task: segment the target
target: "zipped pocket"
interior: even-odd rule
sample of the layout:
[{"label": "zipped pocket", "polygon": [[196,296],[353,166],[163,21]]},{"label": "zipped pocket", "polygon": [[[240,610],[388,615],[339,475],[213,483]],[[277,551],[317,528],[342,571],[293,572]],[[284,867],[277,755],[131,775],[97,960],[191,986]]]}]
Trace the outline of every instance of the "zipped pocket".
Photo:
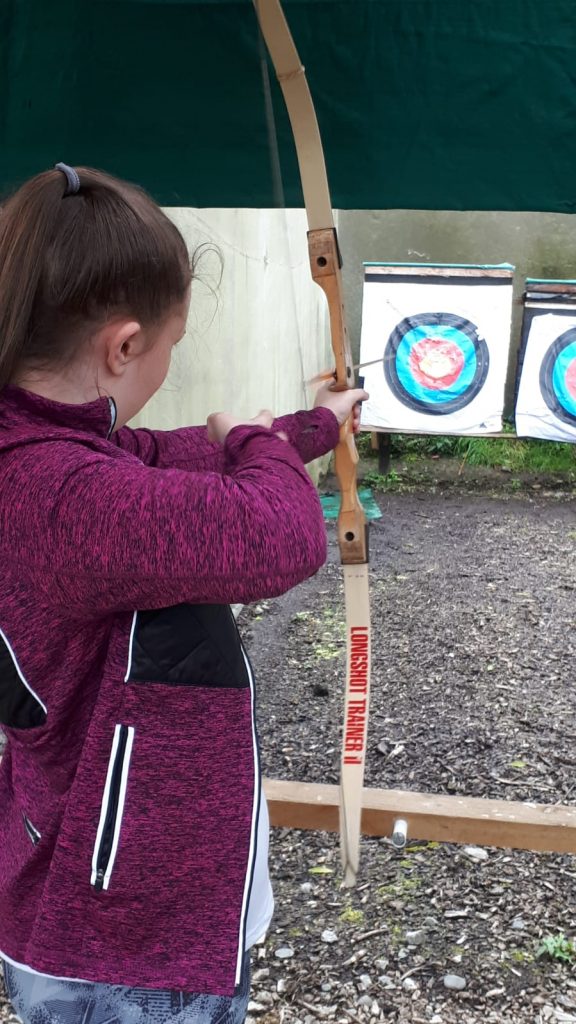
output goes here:
[{"label": "zipped pocket", "polygon": [[25,829],[32,843],[36,846],[40,842],[41,838],[41,834],[34,826],[30,820],[24,812],[22,812],[22,815]]},{"label": "zipped pocket", "polygon": [[135,731],[134,727],[118,724],[115,728],[99,822],[92,860],[91,883],[97,891],[108,889],[118,847],[128,779],[129,766]]}]

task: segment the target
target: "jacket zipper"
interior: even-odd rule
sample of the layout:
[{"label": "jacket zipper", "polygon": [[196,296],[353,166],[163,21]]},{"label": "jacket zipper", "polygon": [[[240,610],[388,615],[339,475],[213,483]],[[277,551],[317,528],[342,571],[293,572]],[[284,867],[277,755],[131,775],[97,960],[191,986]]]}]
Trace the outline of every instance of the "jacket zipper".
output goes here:
[{"label": "jacket zipper", "polygon": [[242,653],[249,679],[251,698],[252,739],[254,762],[254,787],[249,855],[246,874],[240,921],[235,983],[240,984],[245,947],[248,907],[251,895],[257,849],[258,819],[260,811],[261,789],[261,776],[260,755],[257,738],[255,716],[255,681],[250,662],[240,638]]},{"label": "jacket zipper", "polygon": [[112,749],[110,757],[98,831],[93,855],[91,883],[97,892],[108,888],[116,855],[119,839],[126,792],[129,765],[134,735],[134,728],[126,725],[116,725]]}]

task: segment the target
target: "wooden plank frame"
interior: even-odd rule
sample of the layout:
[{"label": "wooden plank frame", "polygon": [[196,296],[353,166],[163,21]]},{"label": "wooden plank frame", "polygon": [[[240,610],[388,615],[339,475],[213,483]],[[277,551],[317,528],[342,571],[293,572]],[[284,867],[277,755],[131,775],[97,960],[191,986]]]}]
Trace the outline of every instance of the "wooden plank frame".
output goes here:
[{"label": "wooden plank frame", "polygon": [[[409,791],[364,788],[361,827],[366,836],[392,837],[395,822],[402,818],[407,824],[408,840],[423,840],[531,850],[543,852],[576,853],[576,807],[557,804],[544,804],[418,793]],[[264,779],[264,786],[272,826],[297,829],[335,831],[339,830],[339,788],[331,785]]]},{"label": "wooden plank frame", "polygon": [[436,264],[386,263],[376,263],[366,262],[365,266],[370,268],[370,274],[376,276],[395,276],[444,277],[452,278],[456,277],[467,278],[481,277],[513,280],[514,268],[509,266],[481,265]]}]

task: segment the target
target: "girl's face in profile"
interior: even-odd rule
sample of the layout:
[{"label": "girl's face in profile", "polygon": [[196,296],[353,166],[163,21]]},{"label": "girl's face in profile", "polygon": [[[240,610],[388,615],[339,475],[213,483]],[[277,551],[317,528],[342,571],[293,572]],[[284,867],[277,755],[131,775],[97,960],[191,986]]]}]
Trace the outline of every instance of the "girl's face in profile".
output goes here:
[{"label": "girl's face in profile", "polygon": [[118,428],[136,415],[163,384],[168,373],[173,349],[185,334],[190,298],[188,294],[182,303],[174,306],[161,323],[142,329],[144,345],[136,357],[132,359],[129,374],[128,387],[123,389],[123,393]]}]

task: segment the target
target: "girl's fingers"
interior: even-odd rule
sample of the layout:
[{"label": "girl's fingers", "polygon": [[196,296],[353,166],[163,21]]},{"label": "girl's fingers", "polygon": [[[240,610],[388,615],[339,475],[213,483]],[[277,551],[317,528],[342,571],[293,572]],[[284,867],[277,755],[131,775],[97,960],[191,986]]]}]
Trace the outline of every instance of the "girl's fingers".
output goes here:
[{"label": "girl's fingers", "polygon": [[356,411],[358,404],[365,400],[369,397],[368,393],[361,388],[348,389],[336,391],[325,385],[318,390],[314,405],[316,407],[322,407],[330,409],[334,414],[341,426],[352,415],[360,415]]},{"label": "girl's fingers", "polygon": [[213,442],[224,443],[227,435],[233,427],[241,425],[251,426],[255,425],[270,429],[274,420],[274,416],[272,412],[268,410],[261,410],[256,416],[248,420],[237,417],[225,412],[213,413],[207,417],[207,430],[208,438]]}]

